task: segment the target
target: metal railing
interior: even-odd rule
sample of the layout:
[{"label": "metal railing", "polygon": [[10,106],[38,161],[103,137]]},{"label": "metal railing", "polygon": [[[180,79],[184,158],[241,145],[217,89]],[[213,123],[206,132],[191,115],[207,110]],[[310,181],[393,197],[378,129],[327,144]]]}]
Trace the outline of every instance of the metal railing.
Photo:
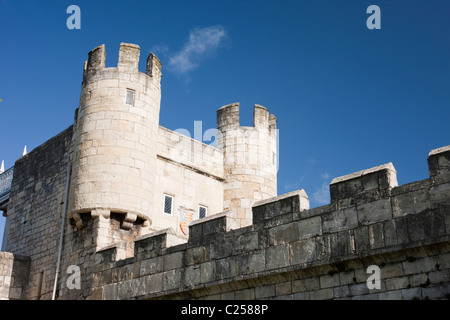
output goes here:
[{"label": "metal railing", "polygon": [[11,167],[0,175],[0,197],[4,196],[5,195],[10,192],[13,176],[14,171],[14,167]]}]

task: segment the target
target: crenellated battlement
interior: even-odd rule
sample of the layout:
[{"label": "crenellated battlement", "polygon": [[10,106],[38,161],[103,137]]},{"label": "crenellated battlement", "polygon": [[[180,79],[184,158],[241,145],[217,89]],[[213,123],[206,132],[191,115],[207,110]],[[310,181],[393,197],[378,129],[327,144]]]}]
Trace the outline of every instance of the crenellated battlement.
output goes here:
[{"label": "crenellated battlement", "polygon": [[[104,71],[113,72],[111,78],[117,77],[115,76],[114,71],[119,73],[132,74],[139,73],[140,49],[139,45],[127,43],[121,43],[120,46],[117,67],[113,68],[105,68],[106,54],[105,45],[103,44],[90,51],[88,55],[88,60],[85,60],[83,76],[83,84],[97,79],[96,76]],[[152,53],[150,53],[147,60],[145,75],[155,79],[158,84],[161,79],[162,73],[161,71],[162,65],[159,59]]]},{"label": "crenellated battlement", "polygon": [[[336,178],[329,184],[330,204],[311,209],[307,192],[302,189],[281,195],[277,194],[277,176],[279,157],[277,119],[266,107],[255,104],[253,111],[253,126],[240,126],[239,103],[226,105],[217,110],[216,148],[159,126],[161,91],[161,62],[151,52],[147,58],[145,72],[139,72],[140,46],[121,42],[116,67],[105,67],[106,55],[105,44],[94,48],[85,63],[79,103],[72,126],[17,161],[8,194],[6,238],[6,249],[13,254],[0,255],[6,279],[0,286],[0,296],[7,298],[42,299],[258,299],[442,299],[450,295],[450,146],[434,149],[428,155],[429,178],[399,186],[395,166],[389,163]],[[373,291],[367,284],[367,267],[374,265],[381,269],[381,287]],[[70,274],[74,267],[79,267],[79,275]],[[5,204],[0,193],[0,208]],[[27,258],[22,262],[18,254]]]},{"label": "crenellated battlement", "polygon": [[[178,244],[169,238],[174,236],[169,229],[135,242],[135,257],[114,262],[115,248],[98,251],[94,270],[94,286],[91,298],[96,299],[186,299],[194,298],[243,299],[275,298],[318,299],[362,298],[381,299],[443,298],[450,290],[448,275],[450,248],[450,147],[432,150],[429,156],[430,178],[402,186],[397,186],[396,171],[391,163],[334,179],[330,186],[331,204],[309,210],[308,195],[302,190],[255,203],[253,207],[253,224],[247,227],[235,229],[227,211],[191,225],[188,243]],[[381,288],[375,291],[368,289],[366,267],[376,264],[381,268]]]},{"label": "crenellated battlement", "polygon": [[217,127],[218,131],[217,146],[224,154],[224,172],[225,176],[224,195],[224,210],[230,210],[233,216],[238,220],[241,227],[251,224],[251,207],[257,201],[269,198],[277,195],[278,142],[277,129],[276,130],[277,118],[269,112],[267,108],[256,104],[253,111],[253,127],[240,126],[239,103],[234,103],[222,107],[217,110]]},{"label": "crenellated battlement", "polygon": [[[223,132],[227,130],[236,129],[240,128],[239,103],[234,103],[223,106],[217,110],[217,129]],[[261,105],[255,104],[253,114],[253,127],[256,128],[268,129],[275,130],[277,121],[275,115],[271,114],[269,116],[269,112],[267,108]]]},{"label": "crenellated battlement", "polygon": [[[92,217],[99,217],[98,210],[102,211],[102,217],[109,217],[111,213],[122,214],[121,228],[129,229],[140,220],[146,228],[150,225],[153,209],[154,188],[148,187],[155,185],[155,175],[157,164],[157,149],[159,133],[159,117],[161,94],[161,63],[152,52],[147,58],[145,74],[139,71],[140,48],[137,44],[120,43],[117,67],[105,68],[106,51],[104,44],[94,48],[88,55],[88,59],[85,63],[79,107],[76,112],[72,142],[70,151],[73,162],[69,192],[68,217],[74,221],[78,229],[83,228],[81,214],[90,213]],[[98,240],[103,244],[114,240],[105,237],[106,240]]]}]

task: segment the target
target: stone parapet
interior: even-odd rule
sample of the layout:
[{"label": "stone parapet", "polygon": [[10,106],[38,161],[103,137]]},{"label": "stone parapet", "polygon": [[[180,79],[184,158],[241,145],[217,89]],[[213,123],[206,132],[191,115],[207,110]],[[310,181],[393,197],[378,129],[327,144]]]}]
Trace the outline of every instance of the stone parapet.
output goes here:
[{"label": "stone parapet", "polygon": [[[102,299],[183,299],[191,298],[244,299],[274,298],[289,299],[445,299],[450,293],[450,204],[447,197],[450,193],[450,180],[440,181],[429,179],[402,186],[396,186],[393,166],[389,164],[334,180],[333,184],[339,188],[339,184],[350,182],[360,186],[343,195],[350,199],[362,193],[382,189],[391,190],[381,198],[359,198],[358,204],[348,201],[346,207],[339,207],[338,202],[312,209],[307,208],[307,195],[303,190],[256,203],[253,209],[253,224],[245,228],[233,229],[225,213],[191,225],[188,243],[168,247],[161,235],[157,236],[162,242],[156,251],[154,242],[148,249],[140,245],[140,253],[126,260],[95,264],[94,269],[95,284],[91,297]],[[371,265],[377,265],[381,271],[381,288],[371,290],[367,284],[368,275],[367,268]],[[111,281],[103,279],[115,279],[110,274],[126,275]]]}]

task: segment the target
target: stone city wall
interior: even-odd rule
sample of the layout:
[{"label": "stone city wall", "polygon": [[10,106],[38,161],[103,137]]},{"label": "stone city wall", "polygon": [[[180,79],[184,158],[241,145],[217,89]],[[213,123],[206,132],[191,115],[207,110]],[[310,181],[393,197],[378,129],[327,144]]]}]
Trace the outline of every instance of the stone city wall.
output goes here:
[{"label": "stone city wall", "polygon": [[[234,222],[225,212],[194,223],[190,227],[189,242],[178,245],[171,229],[139,238],[135,241],[134,257],[116,261],[116,247],[97,251],[93,271],[93,287],[91,299],[340,299],[444,299],[450,297],[450,146],[430,151],[428,161],[430,178],[397,187],[396,171],[391,163],[335,179],[330,184],[331,204],[309,210],[307,194],[302,190],[257,203],[253,208],[253,222],[251,226],[233,230]],[[380,288],[369,289],[367,268],[374,265],[380,268]]]},{"label": "stone city wall", "polygon": [[[6,251],[14,254],[31,258],[29,271],[30,275],[25,285],[20,297],[24,299],[35,298],[51,294],[53,282],[55,278],[59,232],[64,202],[64,195],[69,158],[67,153],[72,135],[72,126],[33,150],[15,162],[14,174],[7,214],[8,223]],[[10,299],[20,298],[11,291]]]}]

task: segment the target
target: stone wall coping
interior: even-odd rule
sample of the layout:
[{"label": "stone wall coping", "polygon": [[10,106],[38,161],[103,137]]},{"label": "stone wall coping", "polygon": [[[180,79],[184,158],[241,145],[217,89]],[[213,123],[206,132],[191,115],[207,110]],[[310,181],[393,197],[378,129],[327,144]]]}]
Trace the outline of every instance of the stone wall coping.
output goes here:
[{"label": "stone wall coping", "polygon": [[305,198],[309,200],[309,199],[304,189],[301,189],[297,190],[290,192],[277,196],[262,200],[260,200],[254,203],[253,207],[261,206],[266,204],[274,202],[287,198],[297,195],[301,198]]},{"label": "stone wall coping", "polygon": [[385,164],[371,168],[363,170],[346,175],[335,178],[331,181],[330,185],[346,181],[357,178],[359,178],[362,176],[381,171],[386,170],[393,171],[391,172],[398,173],[391,162]]},{"label": "stone wall coping", "polygon": [[108,246],[102,247],[96,250],[95,253],[100,253],[107,250],[118,248],[119,244],[117,243],[109,245]]},{"label": "stone wall coping", "polygon": [[430,151],[428,157],[432,156],[442,153],[450,151],[450,145],[448,145],[446,146],[434,149]]},{"label": "stone wall coping", "polygon": [[191,222],[189,226],[191,226],[190,227],[198,224],[207,222],[212,220],[217,219],[224,217],[227,217],[232,218],[231,214],[230,216],[230,211],[225,211],[220,213],[219,213],[208,216],[202,219],[199,219]]},{"label": "stone wall coping", "polygon": [[175,230],[174,232],[173,228],[167,228],[158,231],[152,232],[148,234],[142,235],[138,237],[137,237],[135,241],[138,241],[153,237],[158,236],[164,234],[176,235]]}]

